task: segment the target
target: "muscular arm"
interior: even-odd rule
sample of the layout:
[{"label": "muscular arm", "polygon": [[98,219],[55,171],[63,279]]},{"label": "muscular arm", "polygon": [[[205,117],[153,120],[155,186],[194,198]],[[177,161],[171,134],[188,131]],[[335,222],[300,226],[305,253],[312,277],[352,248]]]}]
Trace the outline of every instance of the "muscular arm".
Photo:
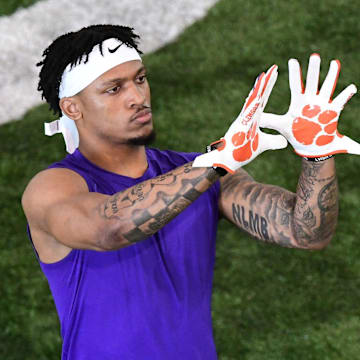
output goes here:
[{"label": "muscular arm", "polygon": [[107,240],[111,248],[116,244],[121,238],[130,243],[134,243],[140,241],[153,234],[165,225],[194,201],[216,181],[219,177],[213,169],[197,168],[192,168],[191,162],[168,173],[138,184],[122,192],[116,194],[108,198],[105,202],[100,204],[98,208],[99,214],[105,222],[112,221],[117,221],[119,225]]},{"label": "muscular arm", "polygon": [[310,249],[321,249],[329,243],[335,231],[338,212],[338,190],[335,172],[335,163],[333,158],[318,163],[302,160],[302,169],[295,194],[279,187],[270,185],[266,185],[255,182],[242,168],[233,176],[228,175],[221,180],[222,194],[220,200],[220,208],[224,216],[240,228],[261,240],[287,247]]},{"label": "muscular arm", "polygon": [[49,249],[52,243],[61,244],[68,248],[78,248],[100,250],[114,250],[142,240],[153,234],[165,225],[194,201],[216,181],[219,177],[213,169],[199,168],[192,168],[192,163],[188,163],[165,174],[143,182],[111,196],[97,193],[89,193],[84,181],[78,174],[66,169],[51,169],[37,175],[29,184],[23,196],[23,207],[30,226],[34,242],[38,249],[44,249],[38,253],[50,261],[58,259],[59,247],[55,246],[54,255]]}]

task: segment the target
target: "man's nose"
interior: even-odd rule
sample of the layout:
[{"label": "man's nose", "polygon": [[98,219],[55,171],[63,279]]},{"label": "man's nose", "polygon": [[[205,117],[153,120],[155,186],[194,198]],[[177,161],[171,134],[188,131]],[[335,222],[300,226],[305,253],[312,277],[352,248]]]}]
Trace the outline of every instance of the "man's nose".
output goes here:
[{"label": "man's nose", "polygon": [[129,96],[128,100],[128,104],[130,108],[132,108],[144,104],[146,99],[145,94],[145,92],[143,88],[135,83],[132,83],[128,91],[129,91],[128,97]]}]

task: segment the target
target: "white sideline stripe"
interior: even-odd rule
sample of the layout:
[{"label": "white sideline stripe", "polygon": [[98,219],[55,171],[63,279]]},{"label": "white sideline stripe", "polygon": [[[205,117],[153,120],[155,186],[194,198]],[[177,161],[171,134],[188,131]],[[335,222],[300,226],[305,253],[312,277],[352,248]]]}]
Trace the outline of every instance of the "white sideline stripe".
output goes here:
[{"label": "white sideline stripe", "polygon": [[101,0],[45,0],[36,3],[28,8],[18,10],[10,16],[0,17],[0,42],[1,46],[0,59],[0,97],[1,101],[0,112],[0,124],[23,117],[26,111],[42,102],[40,94],[37,90],[38,74],[38,68],[34,65],[40,61],[43,50],[58,36],[69,31],[75,31],[86,25],[105,23],[132,26],[141,37],[140,49],[145,53],[152,52],[173,40],[187,27],[205,15],[208,9],[219,0]]}]

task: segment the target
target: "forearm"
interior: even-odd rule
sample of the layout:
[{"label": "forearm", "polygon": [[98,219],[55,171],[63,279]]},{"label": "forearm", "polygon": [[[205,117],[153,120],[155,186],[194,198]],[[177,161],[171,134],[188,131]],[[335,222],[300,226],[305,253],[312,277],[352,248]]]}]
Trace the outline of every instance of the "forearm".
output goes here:
[{"label": "forearm", "polygon": [[293,239],[299,247],[310,248],[321,248],[329,243],[336,229],[338,213],[338,188],[335,170],[335,162],[333,158],[316,163],[302,160],[302,169],[297,188],[295,204],[292,220],[292,229]]},{"label": "forearm", "polygon": [[168,223],[187,207],[218,180],[219,176],[212,168],[192,168],[192,163],[188,163],[167,173],[145,181],[112,196],[99,206],[98,210],[101,217],[108,222],[110,230],[104,240],[107,243],[103,247],[111,249],[138,242],[152,235]]},{"label": "forearm", "polygon": [[302,171],[300,176],[296,193],[291,192],[278,186],[262,184],[254,181],[245,171],[241,170],[232,176],[228,175],[222,180],[222,190],[220,207],[223,214],[237,226],[260,240],[286,247],[290,247],[316,249],[324,247],[330,240],[335,230],[337,220],[338,206],[337,198],[338,194],[334,160],[330,159],[319,163],[310,162],[302,160]]}]

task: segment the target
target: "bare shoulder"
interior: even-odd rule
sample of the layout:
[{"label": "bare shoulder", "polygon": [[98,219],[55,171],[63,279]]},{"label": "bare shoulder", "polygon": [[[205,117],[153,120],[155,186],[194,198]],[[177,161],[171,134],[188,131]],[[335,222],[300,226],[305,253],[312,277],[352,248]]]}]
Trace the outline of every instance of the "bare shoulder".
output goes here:
[{"label": "bare shoulder", "polygon": [[42,171],[34,176],[26,187],[22,197],[22,206],[29,225],[34,245],[38,252],[41,260],[45,262],[53,262],[62,258],[68,254],[72,249],[59,242],[55,239],[49,231],[47,221],[47,215],[52,207],[66,200],[75,195],[83,193],[88,193],[88,188],[85,180],[79,175],[73,171],[63,168],[53,168]]},{"label": "bare shoulder", "polygon": [[52,168],[40,172],[33,177],[27,186],[22,197],[22,202],[23,208],[28,220],[33,220],[37,219],[39,215],[54,203],[67,198],[70,196],[83,192],[88,192],[86,181],[78,174],[71,170],[63,168]]}]

